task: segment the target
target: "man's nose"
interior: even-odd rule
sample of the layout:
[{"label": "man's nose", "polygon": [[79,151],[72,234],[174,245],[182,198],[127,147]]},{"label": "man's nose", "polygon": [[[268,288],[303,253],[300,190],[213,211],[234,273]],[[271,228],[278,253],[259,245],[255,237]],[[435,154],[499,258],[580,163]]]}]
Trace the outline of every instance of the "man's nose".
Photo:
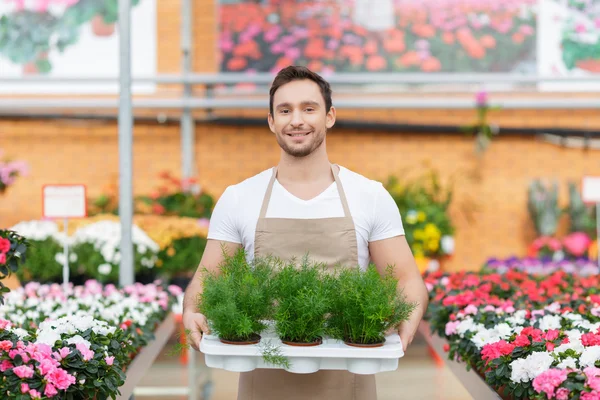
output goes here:
[{"label": "man's nose", "polygon": [[290,123],[291,126],[295,128],[298,128],[302,126],[304,122],[302,116],[302,112],[299,110],[295,110],[292,115],[292,119]]}]

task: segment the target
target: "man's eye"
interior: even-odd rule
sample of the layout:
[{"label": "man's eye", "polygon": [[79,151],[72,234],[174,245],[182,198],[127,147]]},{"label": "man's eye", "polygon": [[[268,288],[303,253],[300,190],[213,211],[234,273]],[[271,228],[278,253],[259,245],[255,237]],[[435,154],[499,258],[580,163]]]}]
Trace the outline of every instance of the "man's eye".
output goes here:
[{"label": "man's eye", "polygon": [[280,113],[285,114],[289,112],[290,111],[286,109],[282,109],[281,111],[280,109]]},{"label": "man's eye", "polygon": [[311,112],[315,110],[312,108],[307,108],[306,110],[307,112]]}]

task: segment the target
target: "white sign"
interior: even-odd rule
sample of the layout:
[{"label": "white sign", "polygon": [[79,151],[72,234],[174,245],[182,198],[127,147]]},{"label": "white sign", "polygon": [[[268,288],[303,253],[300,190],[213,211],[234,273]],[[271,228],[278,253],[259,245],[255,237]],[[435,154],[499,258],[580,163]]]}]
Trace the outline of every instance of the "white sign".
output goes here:
[{"label": "white sign", "polygon": [[43,216],[46,218],[82,218],[87,216],[86,189],[85,185],[44,185],[43,190]]},{"label": "white sign", "polygon": [[592,177],[588,176],[583,178],[582,191],[582,201],[589,203],[600,203],[600,177]]}]

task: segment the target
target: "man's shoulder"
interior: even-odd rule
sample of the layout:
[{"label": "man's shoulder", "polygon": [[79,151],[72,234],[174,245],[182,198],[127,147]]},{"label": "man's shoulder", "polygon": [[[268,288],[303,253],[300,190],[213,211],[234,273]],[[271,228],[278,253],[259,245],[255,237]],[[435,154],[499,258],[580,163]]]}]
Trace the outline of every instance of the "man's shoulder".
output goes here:
[{"label": "man's shoulder", "polygon": [[367,177],[340,165],[340,175],[342,182],[346,181],[350,184],[353,189],[356,189],[362,192],[364,191],[369,192],[382,188],[382,183],[376,180]]},{"label": "man's shoulder", "polygon": [[233,192],[237,195],[242,197],[253,194],[262,189],[265,189],[268,184],[270,178],[272,174],[272,168],[269,168],[236,184],[230,185],[227,189]]}]

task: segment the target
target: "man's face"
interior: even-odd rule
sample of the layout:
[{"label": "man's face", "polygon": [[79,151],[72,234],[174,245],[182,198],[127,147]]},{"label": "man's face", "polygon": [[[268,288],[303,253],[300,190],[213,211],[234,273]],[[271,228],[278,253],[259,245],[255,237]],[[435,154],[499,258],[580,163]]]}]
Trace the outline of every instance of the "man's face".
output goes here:
[{"label": "man's face", "polygon": [[269,114],[268,120],[270,129],[275,135],[279,145],[288,154],[295,157],[305,157],[309,155],[322,145],[328,128],[332,127],[335,122],[335,110],[332,106],[327,113],[324,99],[317,83],[310,80],[297,80],[283,85],[275,92],[273,100],[273,115]]}]

